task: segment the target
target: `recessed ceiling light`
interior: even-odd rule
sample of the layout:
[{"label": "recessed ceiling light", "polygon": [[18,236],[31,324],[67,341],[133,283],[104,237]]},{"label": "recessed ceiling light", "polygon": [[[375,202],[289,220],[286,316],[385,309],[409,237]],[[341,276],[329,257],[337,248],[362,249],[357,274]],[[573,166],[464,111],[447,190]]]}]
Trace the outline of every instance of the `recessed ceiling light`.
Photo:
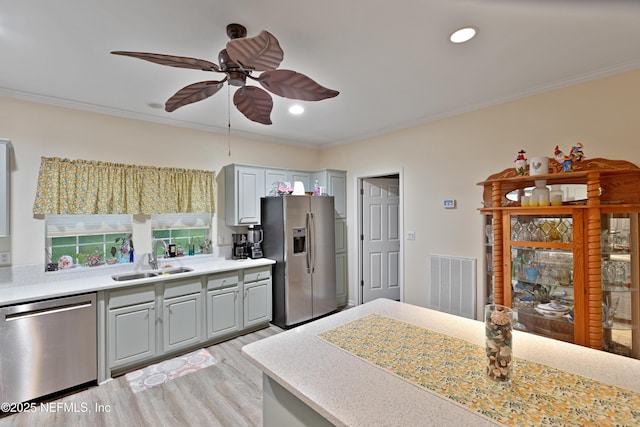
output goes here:
[{"label": "recessed ceiling light", "polygon": [[450,41],[454,43],[463,43],[468,41],[473,38],[476,34],[477,30],[472,27],[465,27],[458,30],[451,34]]},{"label": "recessed ceiling light", "polygon": [[296,104],[297,105],[293,105],[289,108],[289,112],[294,115],[299,115],[303,113],[304,112],[304,108],[300,105]]}]

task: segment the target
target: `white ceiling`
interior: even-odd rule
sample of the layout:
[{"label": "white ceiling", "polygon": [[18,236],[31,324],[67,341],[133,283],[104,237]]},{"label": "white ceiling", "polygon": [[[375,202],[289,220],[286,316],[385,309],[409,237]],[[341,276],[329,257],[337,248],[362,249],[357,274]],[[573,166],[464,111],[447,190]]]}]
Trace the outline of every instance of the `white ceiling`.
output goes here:
[{"label": "white ceiling", "polygon": [[[286,110],[293,101],[274,96],[273,125],[267,126],[251,122],[230,106],[231,131],[240,136],[318,147],[354,141],[404,127],[595,78],[640,67],[640,0],[339,0],[307,1],[295,0],[89,0],[0,0],[0,95],[225,133],[229,122],[227,88],[208,99],[181,108],[172,113],[148,107],[148,103],[163,103],[180,88],[200,80],[219,79],[219,74],[163,66],[133,58],[111,55],[112,50],[142,51],[193,57],[217,61],[217,54],[227,44],[226,25],[235,21],[246,26],[250,37],[266,29],[278,38],[286,56],[280,68],[296,70],[341,93],[338,97],[318,102],[303,102],[307,112],[301,116],[290,116]],[[468,24],[478,28],[478,36],[470,42],[458,46],[447,41],[451,31]]]}]

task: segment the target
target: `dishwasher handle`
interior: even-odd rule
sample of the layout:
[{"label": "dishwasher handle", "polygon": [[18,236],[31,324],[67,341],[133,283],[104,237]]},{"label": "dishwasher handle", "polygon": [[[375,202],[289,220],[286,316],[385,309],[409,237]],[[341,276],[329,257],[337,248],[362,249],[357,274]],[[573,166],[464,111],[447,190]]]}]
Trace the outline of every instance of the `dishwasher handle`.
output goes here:
[{"label": "dishwasher handle", "polygon": [[90,307],[92,306],[92,301],[84,301],[81,302],[66,304],[45,308],[35,309],[27,311],[8,314],[6,314],[5,319],[7,322],[36,317],[38,316],[49,315],[68,311],[77,310]]}]

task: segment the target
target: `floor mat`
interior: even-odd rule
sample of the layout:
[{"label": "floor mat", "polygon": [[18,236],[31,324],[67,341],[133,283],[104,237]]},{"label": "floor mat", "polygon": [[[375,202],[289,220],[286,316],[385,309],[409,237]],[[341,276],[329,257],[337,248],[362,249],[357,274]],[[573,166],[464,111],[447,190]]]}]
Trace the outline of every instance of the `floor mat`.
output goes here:
[{"label": "floor mat", "polygon": [[180,356],[173,359],[163,361],[129,373],[125,375],[131,389],[135,393],[151,388],[217,363],[216,358],[209,353],[206,349],[201,349],[191,353]]}]

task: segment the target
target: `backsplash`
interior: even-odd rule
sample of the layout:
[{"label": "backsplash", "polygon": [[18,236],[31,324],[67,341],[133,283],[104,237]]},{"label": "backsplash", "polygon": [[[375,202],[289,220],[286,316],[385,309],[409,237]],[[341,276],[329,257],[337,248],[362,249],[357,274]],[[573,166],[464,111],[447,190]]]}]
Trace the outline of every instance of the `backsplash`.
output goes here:
[{"label": "backsplash", "polygon": [[[8,284],[12,286],[19,285],[25,285],[43,283],[52,283],[65,280],[76,279],[84,277],[93,277],[109,275],[131,271],[142,270],[146,270],[151,268],[148,263],[148,254],[144,253],[137,257],[133,264],[111,265],[107,265],[88,268],[81,268],[50,272],[44,272],[45,268],[44,264],[23,265],[10,267],[0,267],[0,287],[4,284]],[[163,264],[172,262],[182,264],[197,263],[205,261],[209,261],[213,258],[218,258],[231,259],[231,246],[220,247],[212,246],[212,254],[208,256],[182,257],[171,258],[167,260],[163,260]]]}]

